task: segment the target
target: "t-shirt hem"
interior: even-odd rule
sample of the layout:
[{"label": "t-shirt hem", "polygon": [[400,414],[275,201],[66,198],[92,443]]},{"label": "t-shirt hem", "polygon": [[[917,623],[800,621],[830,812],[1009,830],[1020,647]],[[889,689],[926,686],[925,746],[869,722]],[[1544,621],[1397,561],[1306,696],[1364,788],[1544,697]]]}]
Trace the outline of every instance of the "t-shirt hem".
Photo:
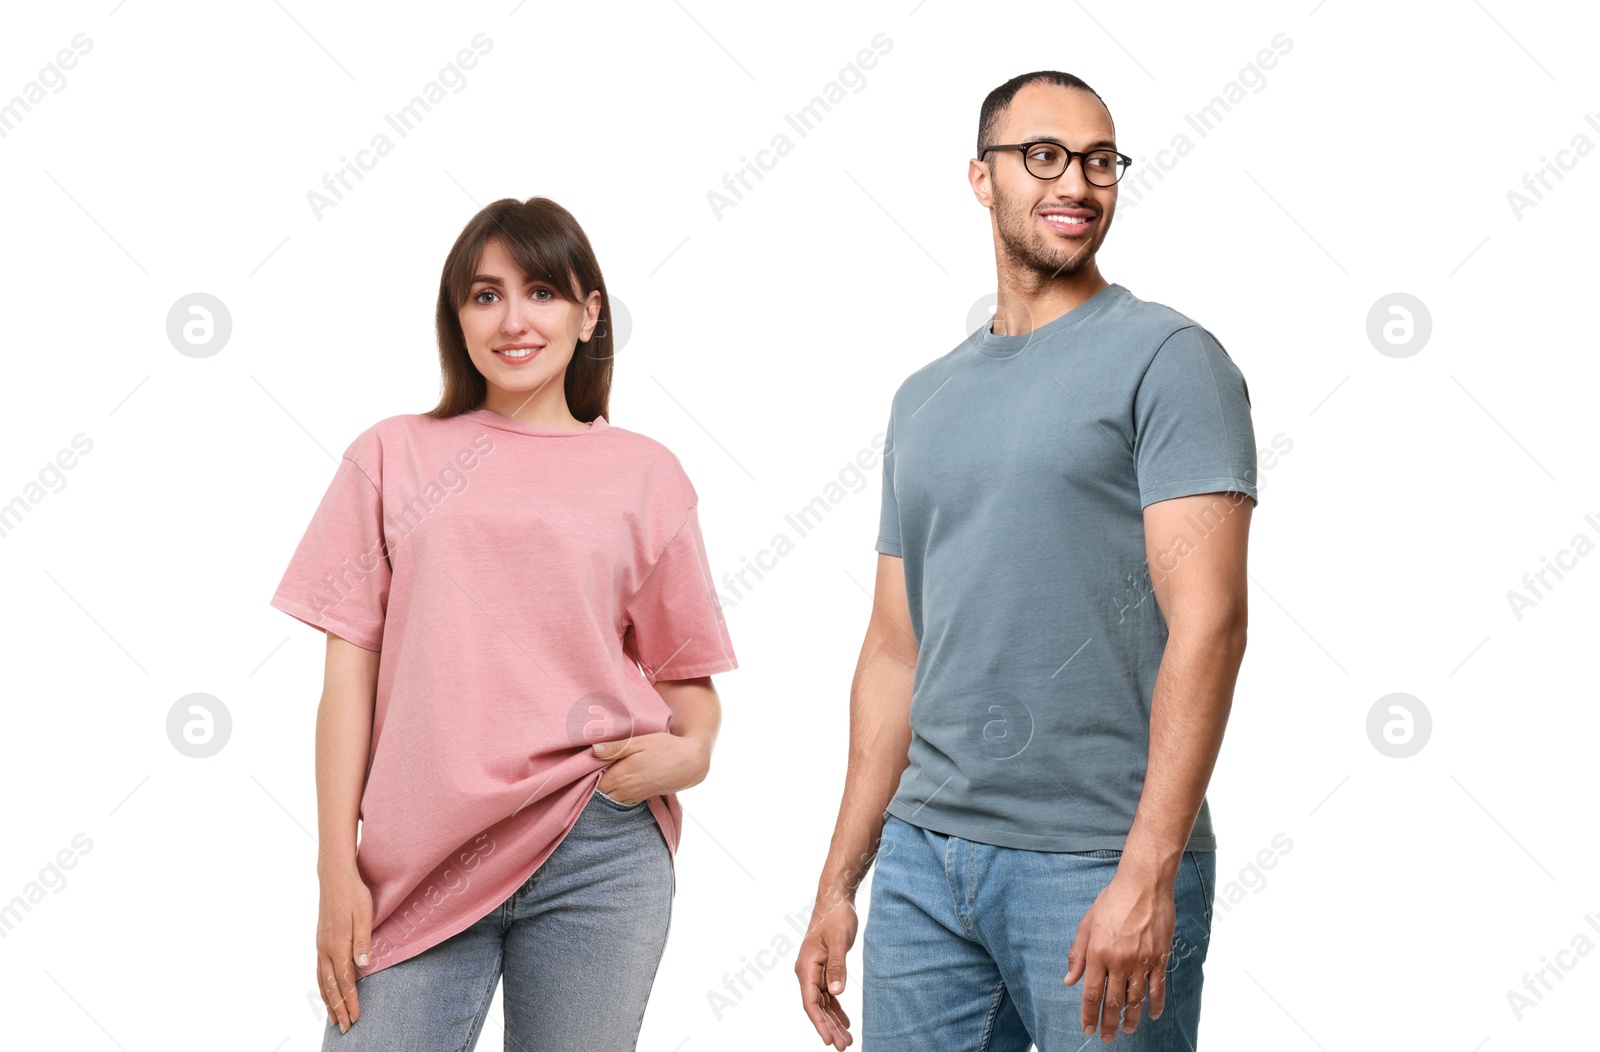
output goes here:
[{"label": "t-shirt hem", "polygon": [[880,537],[875,546],[875,550],[882,553],[897,557],[903,557],[903,550],[901,545],[895,542]]},{"label": "t-shirt hem", "polygon": [[1237,477],[1226,476],[1166,483],[1140,490],[1141,507],[1163,500],[1214,492],[1239,492],[1248,496],[1258,504],[1256,485]]},{"label": "t-shirt hem", "polygon": [[[580,814],[566,820],[564,827],[544,853],[536,865],[525,867],[517,876],[516,883],[502,895],[493,897],[493,902],[480,914],[459,910],[451,913],[452,921],[435,925],[427,934],[410,942],[399,944],[390,943],[392,949],[379,966],[363,970],[357,965],[358,980],[416,956],[466,930],[499,907],[492,903],[502,903],[551,857],[576,826]],[[603,769],[595,771],[590,796],[596,787]],[[376,937],[382,930],[383,924],[375,925],[372,933]]]},{"label": "t-shirt hem", "polygon": [[439,930],[403,948],[394,950],[375,966],[367,969],[356,968],[358,981],[416,956],[458,934],[475,924],[481,918],[462,913],[463,922],[458,928],[453,924],[438,926]]},{"label": "t-shirt hem", "polygon": [[[952,820],[936,814],[930,815],[927,808],[918,809],[905,807],[896,801],[891,801],[886,812],[910,824],[949,836],[1000,847],[1049,852],[1070,852],[1124,848],[1128,834],[1112,834],[1083,836],[1071,835],[1037,835],[990,828]],[[1215,851],[1217,846],[1215,834],[1191,836],[1185,846],[1184,851]]]},{"label": "t-shirt hem", "polygon": [[648,676],[650,683],[695,678],[734,670],[739,667],[736,658],[730,657],[688,666],[670,666],[661,674]]},{"label": "t-shirt hem", "polygon": [[331,632],[367,650],[381,651],[381,635],[375,635],[347,624],[324,613],[318,613],[300,602],[280,594],[273,596],[270,605],[306,624],[326,632]]}]

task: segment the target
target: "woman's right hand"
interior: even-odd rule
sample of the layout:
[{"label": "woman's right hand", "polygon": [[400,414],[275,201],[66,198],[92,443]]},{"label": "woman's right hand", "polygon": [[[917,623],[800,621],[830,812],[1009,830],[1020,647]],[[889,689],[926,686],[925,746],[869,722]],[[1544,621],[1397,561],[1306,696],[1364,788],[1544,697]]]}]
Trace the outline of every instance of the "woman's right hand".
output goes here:
[{"label": "woman's right hand", "polygon": [[318,874],[321,889],[317,939],[317,984],[328,1011],[330,1025],[336,1022],[345,1033],[359,1018],[355,967],[359,962],[363,967],[370,960],[372,904],[371,893],[357,874],[340,866]]}]

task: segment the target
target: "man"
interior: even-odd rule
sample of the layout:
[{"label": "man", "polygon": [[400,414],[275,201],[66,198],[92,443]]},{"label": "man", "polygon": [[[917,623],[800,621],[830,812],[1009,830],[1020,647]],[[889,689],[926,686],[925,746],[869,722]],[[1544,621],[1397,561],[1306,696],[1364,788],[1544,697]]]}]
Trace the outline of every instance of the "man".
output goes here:
[{"label": "man", "polygon": [[1215,838],[1204,794],[1219,750],[1246,637],[1246,537],[1256,493],[1254,437],[1245,378],[1210,332],[1175,310],[1142,300],[1100,276],[1094,257],[1110,228],[1127,157],[1116,152],[1114,124],[1099,96],[1079,78],[1052,70],[1014,78],[986,97],[968,181],[991,217],[999,283],[994,321],[903,381],[891,403],[874,604],[852,688],[849,767],[835,832],[796,969],[806,1010],[824,1043],[851,1045],[850,1022],[838,1002],[856,929],[855,889],[876,858],[864,943],[863,1030],[866,1052],[1052,1052],[1083,1047],[1092,1035],[1131,1049],[1195,1049],[1215,878]]}]

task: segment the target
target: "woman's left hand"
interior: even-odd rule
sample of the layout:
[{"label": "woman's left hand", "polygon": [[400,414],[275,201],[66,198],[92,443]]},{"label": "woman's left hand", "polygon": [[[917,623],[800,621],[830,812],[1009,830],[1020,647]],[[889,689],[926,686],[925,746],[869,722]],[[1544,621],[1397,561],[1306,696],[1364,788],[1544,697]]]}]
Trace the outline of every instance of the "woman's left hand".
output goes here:
[{"label": "woman's left hand", "polygon": [[634,736],[626,741],[596,743],[592,748],[597,756],[614,762],[603,772],[599,789],[624,805],[631,805],[649,797],[675,792],[694,786],[705,778],[709,769],[710,749],[698,739],[666,732],[659,732]]}]

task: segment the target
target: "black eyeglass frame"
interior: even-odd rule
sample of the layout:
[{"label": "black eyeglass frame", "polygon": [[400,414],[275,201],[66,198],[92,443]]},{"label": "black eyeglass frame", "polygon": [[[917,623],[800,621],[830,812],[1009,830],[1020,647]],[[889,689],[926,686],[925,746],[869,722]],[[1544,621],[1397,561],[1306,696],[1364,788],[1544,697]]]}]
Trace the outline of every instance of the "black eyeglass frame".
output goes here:
[{"label": "black eyeglass frame", "polygon": [[[1070,167],[1074,158],[1083,158],[1080,167],[1088,184],[1099,187],[1115,186],[1123,178],[1133,162],[1132,158],[1115,150],[1101,147],[1086,151],[1074,151],[1053,140],[1037,140],[1029,143],[992,145],[980,151],[978,159],[982,161],[984,154],[992,150],[1017,150],[1022,151],[1025,170],[1033,177],[1045,181],[1051,181],[1061,178]],[[1028,155],[1034,146],[1049,145],[1065,152],[1066,158],[1061,172],[1054,176],[1040,176],[1033,172],[1028,162]],[[1090,154],[1111,153],[1122,162],[1115,178],[1111,184],[1098,184],[1088,178],[1086,159]]]}]

